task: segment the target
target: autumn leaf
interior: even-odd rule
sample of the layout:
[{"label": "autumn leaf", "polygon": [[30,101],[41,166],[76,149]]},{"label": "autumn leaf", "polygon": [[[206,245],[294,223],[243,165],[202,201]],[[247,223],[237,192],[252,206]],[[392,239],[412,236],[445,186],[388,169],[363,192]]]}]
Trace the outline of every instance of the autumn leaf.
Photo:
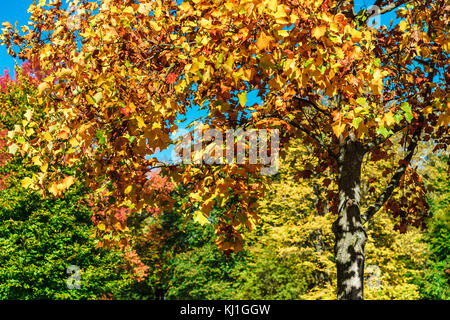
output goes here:
[{"label": "autumn leaf", "polygon": [[256,45],[259,50],[262,51],[269,49],[273,40],[274,39],[270,36],[268,36],[263,32],[261,32],[257,40]]},{"label": "autumn leaf", "polygon": [[177,81],[175,80],[179,77],[176,74],[172,73],[171,73],[167,76],[166,81],[166,82],[170,84],[173,84]]},{"label": "autumn leaf", "polygon": [[238,96],[240,105],[243,107],[246,105],[247,99],[247,92],[245,91],[238,94]]},{"label": "autumn leaf", "polygon": [[44,92],[46,90],[50,88],[50,85],[46,82],[42,82],[38,87],[38,95],[42,95]]},{"label": "autumn leaf", "polygon": [[194,214],[193,220],[197,222],[202,226],[209,223],[209,220],[205,217],[201,211],[196,211]]},{"label": "autumn leaf", "polygon": [[394,114],[391,112],[387,112],[389,113],[384,114],[383,119],[383,121],[388,127],[392,125],[396,122],[394,118]]},{"label": "autumn leaf", "polygon": [[345,130],[346,128],[346,124],[341,122],[342,121],[337,121],[332,125],[332,129],[335,136],[339,138]]},{"label": "autumn leaf", "polygon": [[327,27],[324,25],[320,25],[322,26],[318,26],[313,29],[312,30],[311,34],[313,38],[319,39],[323,36],[324,36],[327,30]]}]

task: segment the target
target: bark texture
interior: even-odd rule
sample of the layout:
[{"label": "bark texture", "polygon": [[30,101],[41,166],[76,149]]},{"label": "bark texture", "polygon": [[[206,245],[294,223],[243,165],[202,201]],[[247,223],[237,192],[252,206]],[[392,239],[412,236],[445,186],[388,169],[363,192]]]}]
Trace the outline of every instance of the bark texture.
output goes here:
[{"label": "bark texture", "polygon": [[339,203],[338,217],[333,226],[333,231],[335,235],[335,253],[337,269],[337,295],[338,299],[348,299],[355,300],[363,299],[364,261],[364,249],[367,238],[361,219],[360,208],[360,192],[361,170],[362,161],[364,154],[364,149],[362,145],[350,137],[341,143],[339,153],[338,163]]}]

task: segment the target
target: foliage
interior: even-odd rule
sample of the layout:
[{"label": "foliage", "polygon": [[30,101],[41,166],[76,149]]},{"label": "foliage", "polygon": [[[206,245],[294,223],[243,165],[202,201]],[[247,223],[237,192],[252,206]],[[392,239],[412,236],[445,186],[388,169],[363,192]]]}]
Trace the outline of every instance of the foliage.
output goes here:
[{"label": "foliage", "polygon": [[[1,156],[3,160],[1,170],[3,178],[0,194],[0,263],[2,267],[0,271],[0,299],[95,299],[119,292],[126,286],[133,282],[131,274],[122,267],[125,263],[123,253],[96,248],[96,241],[92,237],[93,224],[91,220],[92,212],[80,204],[87,190],[79,182],[62,198],[43,198],[35,191],[26,189],[23,185],[27,177],[36,171],[36,166],[28,157],[18,155],[6,157],[8,145],[2,136]],[[21,68],[16,75],[16,81],[7,76],[2,83],[0,123],[8,128],[13,127],[23,119],[29,109],[27,98],[35,93],[34,77],[30,78],[25,65],[25,72]],[[74,288],[70,289],[69,285],[80,285],[79,289]],[[80,269],[69,269],[75,265]]]},{"label": "foliage", "polygon": [[[10,153],[26,154],[39,167],[23,184],[44,194],[62,197],[78,180],[83,180],[88,188],[115,205],[113,209],[99,208],[96,234],[104,247],[119,246],[128,250],[129,259],[143,279],[147,270],[134,252],[125,216],[153,210],[171,211],[175,201],[169,187],[160,188],[147,176],[159,167],[161,178],[188,191],[188,199],[183,205],[189,216],[203,223],[213,222],[217,237],[216,244],[227,253],[243,250],[243,226],[252,229],[259,220],[258,203],[266,188],[267,177],[260,177],[262,163],[238,165],[234,162],[226,165],[213,164],[175,165],[160,163],[149,155],[174,145],[170,135],[178,129],[177,121],[191,106],[206,110],[205,126],[223,133],[229,128],[281,130],[280,145],[284,152],[292,139],[300,138],[314,160],[300,165],[293,174],[295,178],[317,177],[326,196],[314,205],[318,211],[325,206],[338,215],[333,230],[337,242],[338,290],[343,288],[344,265],[348,265],[346,244],[357,248],[351,264],[362,258],[365,241],[362,224],[368,222],[382,206],[397,219],[396,229],[404,233],[409,227],[424,227],[428,209],[422,178],[410,163],[420,141],[433,141],[433,151],[448,150],[450,116],[449,79],[449,7],[444,0],[429,1],[375,1],[384,13],[398,8],[399,24],[372,28],[363,23],[369,18],[367,11],[353,12],[354,1],[266,0],[187,0],[178,5],[175,1],[126,0],[76,1],[77,11],[63,9],[61,0],[43,1],[30,5],[31,23],[19,29],[5,21],[1,39],[11,55],[31,61],[33,67],[39,66],[42,76],[38,82],[38,97],[27,100],[32,106],[40,106],[45,113],[38,127],[35,121],[42,116],[31,111],[24,122],[9,129]],[[397,164],[384,173],[386,188],[371,196],[374,204],[360,203],[360,159],[366,154],[372,163],[394,159]],[[262,104],[247,105],[247,94],[255,90]],[[362,298],[362,281],[354,289],[354,298]],[[406,195],[392,194],[399,185]],[[349,221],[350,211],[356,210],[355,222]],[[354,277],[361,277],[363,268],[359,267]],[[352,223],[359,226],[347,231]],[[368,209],[362,215],[359,208]]]},{"label": "foliage", "polygon": [[449,160],[449,156],[440,154],[442,155],[430,155],[428,160],[429,164],[426,168],[424,176],[428,186],[432,191],[429,200],[431,209],[433,216],[428,222],[428,228],[425,233],[424,240],[427,244],[431,252],[427,265],[427,267],[417,280],[421,290],[421,294],[424,299],[450,300],[450,221],[449,192],[450,188],[448,176]]},{"label": "foliage", "polygon": [[239,268],[243,267],[242,257],[246,253],[227,255],[218,249],[214,243],[217,238],[211,225],[203,225],[186,218],[186,214],[182,207],[187,198],[183,191],[178,189],[172,192],[172,196],[177,200],[172,210],[163,212],[152,212],[146,215],[138,214],[130,216],[128,223],[132,231],[136,251],[143,263],[149,267],[148,276],[144,283],[139,283],[129,288],[131,295],[138,299],[207,299],[229,299],[233,298],[240,285],[239,278]]},{"label": "foliage", "polygon": [[[22,187],[17,185],[10,185],[8,189],[0,192],[0,220],[2,221],[0,229],[0,260],[2,267],[0,273],[0,299],[97,299],[103,296],[119,292],[132,281],[131,275],[121,267],[125,262],[121,252],[96,248],[96,244],[91,235],[93,225],[90,219],[91,212],[85,209],[77,208],[77,204],[80,199],[81,189],[67,193],[64,199],[51,199],[43,200],[37,194],[24,191]],[[77,275],[67,271],[70,265],[78,266],[80,270],[80,289],[69,289],[67,282],[71,278],[76,279]]]},{"label": "foliage", "polygon": [[[439,1],[410,4],[398,11],[403,23],[389,28],[373,29],[362,23],[365,13],[355,15],[336,1],[328,1],[326,5],[308,1],[275,0],[234,2],[230,1],[184,1],[180,6],[172,1],[79,1],[76,17],[57,0],[47,5],[45,1],[30,6],[32,25],[22,27],[22,33],[6,21],[2,38],[10,53],[37,63],[46,77],[39,85],[40,97],[36,103],[42,103],[48,112],[48,125],[40,127],[37,145],[15,140],[18,148],[41,156],[44,164],[56,169],[40,172],[49,182],[32,177],[32,185],[42,189],[51,188],[57,195],[71,185],[56,171],[62,159],[71,164],[82,164],[88,186],[95,189],[107,184],[120,205],[127,205],[138,211],[149,206],[170,205],[170,199],[150,188],[144,188],[145,174],[150,163],[146,156],[158,148],[165,149],[172,143],[168,135],[176,129],[176,115],[185,113],[188,105],[208,106],[208,126],[221,130],[242,126],[256,128],[282,128],[286,139],[307,132],[304,141],[311,144],[316,157],[328,156],[315,171],[328,167],[335,168],[333,157],[339,146],[339,138],[354,137],[369,147],[388,140],[396,132],[404,131],[406,143],[420,127],[436,142],[436,149],[445,148],[448,125],[448,90],[431,82],[447,72],[448,55],[448,8]],[[224,248],[239,249],[241,245],[235,226],[241,223],[250,225],[256,221],[255,203],[264,187],[254,178],[259,166],[249,165],[239,169],[233,165],[195,170],[189,165],[173,179],[191,188],[190,201],[199,205],[203,215],[208,215],[213,202],[218,200],[227,210],[215,229],[227,239],[218,243]],[[249,90],[256,90],[265,103],[247,108],[244,98]],[[388,158],[396,149],[384,144],[383,152],[376,152],[378,159]],[[16,128],[15,136],[27,135],[25,128]],[[411,203],[406,209],[411,212],[416,209]]]}]

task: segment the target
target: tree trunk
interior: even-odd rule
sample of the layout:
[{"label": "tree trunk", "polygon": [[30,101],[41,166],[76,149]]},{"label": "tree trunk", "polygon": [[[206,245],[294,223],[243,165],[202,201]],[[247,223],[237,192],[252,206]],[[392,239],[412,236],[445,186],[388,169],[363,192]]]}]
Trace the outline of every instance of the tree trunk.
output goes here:
[{"label": "tree trunk", "polygon": [[361,144],[350,137],[341,142],[338,161],[338,177],[339,201],[338,218],[333,224],[333,231],[335,235],[335,256],[337,268],[337,298],[343,300],[348,300],[363,299],[364,261],[364,248],[367,237],[362,225],[360,213],[360,192],[361,166],[364,152]]}]

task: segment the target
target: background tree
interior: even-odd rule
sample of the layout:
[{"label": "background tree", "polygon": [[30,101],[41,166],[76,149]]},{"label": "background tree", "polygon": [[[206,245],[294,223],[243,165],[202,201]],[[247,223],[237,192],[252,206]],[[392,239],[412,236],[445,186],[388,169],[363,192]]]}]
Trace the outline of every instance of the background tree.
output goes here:
[{"label": "background tree", "polygon": [[[2,126],[0,145],[1,173],[2,177],[0,195],[0,276],[0,299],[97,299],[122,292],[125,288],[134,282],[132,273],[126,270],[126,261],[123,256],[123,252],[98,248],[92,236],[93,225],[89,208],[80,204],[87,191],[81,181],[77,181],[74,187],[61,198],[49,197],[43,198],[34,190],[25,189],[30,176],[38,170],[34,159],[18,153],[12,156],[8,152],[10,145],[6,138],[7,132],[23,121],[28,121],[30,107],[27,97],[34,96],[36,89],[36,79],[34,73],[27,69],[27,63],[23,69],[19,69],[14,80],[7,74],[2,77],[0,99],[2,107],[0,111],[0,126]],[[36,107],[35,114],[40,114]]]}]

